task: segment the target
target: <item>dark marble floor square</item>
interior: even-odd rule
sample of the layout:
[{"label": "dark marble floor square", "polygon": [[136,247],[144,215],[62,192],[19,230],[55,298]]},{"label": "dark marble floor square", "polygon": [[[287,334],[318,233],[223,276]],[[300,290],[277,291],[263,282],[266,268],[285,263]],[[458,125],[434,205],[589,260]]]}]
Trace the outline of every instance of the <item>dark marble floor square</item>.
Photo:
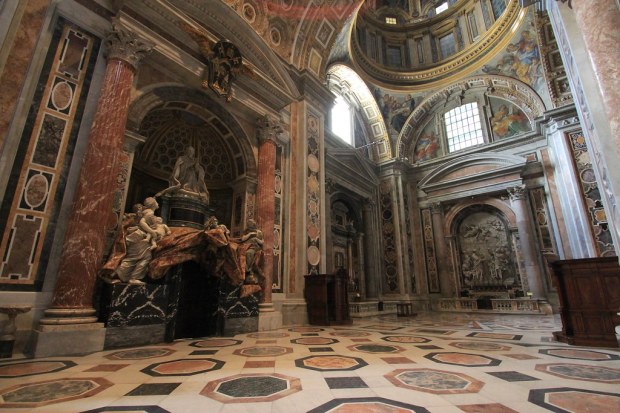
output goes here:
[{"label": "dark marble floor square", "polygon": [[319,336],[319,334],[317,333],[302,333],[301,336]]},{"label": "dark marble floor square", "polygon": [[114,372],[119,370],[129,365],[130,364],[102,364],[90,368],[83,371],[88,372]]},{"label": "dark marble floor square", "polygon": [[309,350],[311,352],[333,352],[334,350],[330,347],[310,347]]},{"label": "dark marble floor square", "polygon": [[217,350],[198,350],[191,352],[190,355],[194,355],[198,356],[205,355],[213,355],[217,353],[219,351]]},{"label": "dark marble floor square", "polygon": [[125,395],[128,396],[137,396],[160,395],[168,395],[174,391],[181,383],[145,383],[147,384],[142,384]]},{"label": "dark marble floor square", "polygon": [[358,388],[366,388],[369,386],[359,377],[334,377],[330,378],[325,378],[325,380],[328,385],[330,389],[335,389]]},{"label": "dark marble floor square", "polygon": [[271,368],[275,367],[275,361],[253,361],[249,360],[251,361],[246,361],[244,368]]},{"label": "dark marble floor square", "polygon": [[382,357],[382,360],[389,364],[407,364],[416,363],[410,359],[406,357]]},{"label": "dark marble floor square", "polygon": [[505,372],[488,372],[487,374],[494,376],[509,382],[522,381],[535,381],[540,379],[529,376],[515,371],[509,371]]},{"label": "dark marble floor square", "polygon": [[442,349],[442,347],[440,347],[433,345],[420,345],[415,347],[425,350],[429,350]]}]

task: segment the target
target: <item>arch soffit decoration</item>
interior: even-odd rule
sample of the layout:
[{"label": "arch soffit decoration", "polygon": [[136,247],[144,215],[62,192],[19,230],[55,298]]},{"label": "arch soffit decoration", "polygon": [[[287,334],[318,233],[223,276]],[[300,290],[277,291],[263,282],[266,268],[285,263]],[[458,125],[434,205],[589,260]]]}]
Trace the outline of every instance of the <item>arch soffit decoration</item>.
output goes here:
[{"label": "arch soffit decoration", "polygon": [[298,2],[308,4],[305,8],[299,10],[299,23],[296,28],[292,46],[290,63],[294,65],[301,70],[307,69],[319,78],[323,76],[329,63],[329,57],[334,47],[339,47],[339,42],[342,38],[342,31],[350,33],[352,25],[350,23],[355,17],[360,7],[364,4],[364,0],[341,0],[332,3],[324,2],[319,7],[313,2]]},{"label": "arch soffit decoration", "polygon": [[460,170],[475,166],[495,166],[494,171],[501,169],[514,170],[518,170],[524,168],[526,163],[526,159],[520,156],[495,153],[474,153],[457,158],[438,167],[429,173],[419,182],[418,187],[423,190],[437,184],[441,183],[444,178]]},{"label": "arch soffit decoration", "polygon": [[506,100],[518,106],[526,115],[531,123],[538,117],[542,115],[546,109],[544,103],[538,94],[528,85],[523,82],[509,77],[493,75],[483,75],[470,77],[439,90],[427,97],[410,115],[401,131],[397,141],[396,152],[396,157],[403,157],[413,150],[422,131],[428,122],[447,100],[464,92],[473,91],[482,91],[487,96]]},{"label": "arch soffit decoration", "polygon": [[371,152],[374,160],[378,162],[391,159],[392,155],[392,149],[383,117],[375,99],[364,81],[360,78],[358,74],[348,66],[343,64],[334,64],[328,69],[327,73],[328,85],[331,90],[335,90],[344,97],[356,108],[358,113],[362,118],[368,140],[367,144],[374,144]]},{"label": "arch soffit decoration", "polygon": [[516,214],[506,203],[499,199],[488,197],[490,198],[474,199],[465,200],[452,208],[446,214],[444,218],[444,233],[452,236],[456,236],[456,228],[460,218],[467,209],[473,206],[487,206],[497,210],[503,215],[507,222],[510,230],[517,228]]},{"label": "arch soffit decoration", "polygon": [[143,119],[150,111],[170,102],[181,102],[189,105],[185,108],[175,108],[188,111],[206,120],[212,115],[218,118],[232,132],[232,138],[240,149],[246,166],[245,176],[252,177],[257,177],[257,166],[252,145],[254,140],[250,138],[232,115],[222,107],[222,104],[201,91],[175,85],[160,85],[147,88],[144,94],[130,104],[128,118],[127,129],[138,132]]}]

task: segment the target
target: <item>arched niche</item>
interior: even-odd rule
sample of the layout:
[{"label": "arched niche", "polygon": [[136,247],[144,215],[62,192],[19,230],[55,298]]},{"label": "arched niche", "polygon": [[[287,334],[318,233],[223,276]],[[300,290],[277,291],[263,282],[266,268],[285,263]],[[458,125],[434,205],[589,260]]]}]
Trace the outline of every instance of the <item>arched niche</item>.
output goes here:
[{"label": "arched niche", "polygon": [[128,206],[141,201],[147,196],[151,196],[168,186],[168,180],[176,160],[188,146],[193,146],[205,169],[205,180],[210,193],[211,204],[220,220],[228,226],[233,220],[233,199],[250,192],[254,193],[254,188],[250,188],[256,180],[256,162],[253,150],[253,143],[232,115],[224,109],[221,105],[202,92],[177,86],[163,86],[150,89],[130,106],[128,127],[145,139],[144,143],[137,149],[134,159],[129,186],[127,202]]},{"label": "arched niche", "polygon": [[519,258],[516,244],[515,231],[504,211],[489,203],[480,203],[462,207],[451,222],[450,233],[453,235],[456,261],[457,278],[461,291],[468,290],[472,293],[478,294],[490,292],[498,294],[505,293],[509,295],[517,291],[522,291],[522,286],[518,262]]}]

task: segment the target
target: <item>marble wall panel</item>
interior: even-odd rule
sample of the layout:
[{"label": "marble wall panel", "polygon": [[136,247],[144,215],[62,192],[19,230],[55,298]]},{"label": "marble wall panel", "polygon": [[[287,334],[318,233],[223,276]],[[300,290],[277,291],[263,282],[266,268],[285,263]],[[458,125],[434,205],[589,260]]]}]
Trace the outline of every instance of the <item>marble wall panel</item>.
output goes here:
[{"label": "marble wall panel", "polygon": [[77,136],[82,114],[81,108],[86,98],[100,42],[96,37],[59,17],[56,22],[52,39],[27,120],[16,156],[0,213],[0,231],[2,238],[0,245],[0,289],[36,289],[41,285],[53,236],[60,203],[65,189],[65,178],[72,159],[73,149]]}]

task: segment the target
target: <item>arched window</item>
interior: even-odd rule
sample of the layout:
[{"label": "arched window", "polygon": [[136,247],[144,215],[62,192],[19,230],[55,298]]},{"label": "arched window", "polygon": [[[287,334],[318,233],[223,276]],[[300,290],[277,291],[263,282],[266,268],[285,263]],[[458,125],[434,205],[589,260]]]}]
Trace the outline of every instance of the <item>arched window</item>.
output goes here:
[{"label": "arched window", "polygon": [[331,128],[333,133],[350,145],[353,145],[352,122],[352,112],[349,105],[342,96],[338,95],[336,99],[336,102],[331,112]]},{"label": "arched window", "polygon": [[449,111],[444,114],[444,120],[448,145],[448,151],[452,152],[469,147],[484,143],[484,139],[478,106],[477,102],[472,102],[460,106]]}]

